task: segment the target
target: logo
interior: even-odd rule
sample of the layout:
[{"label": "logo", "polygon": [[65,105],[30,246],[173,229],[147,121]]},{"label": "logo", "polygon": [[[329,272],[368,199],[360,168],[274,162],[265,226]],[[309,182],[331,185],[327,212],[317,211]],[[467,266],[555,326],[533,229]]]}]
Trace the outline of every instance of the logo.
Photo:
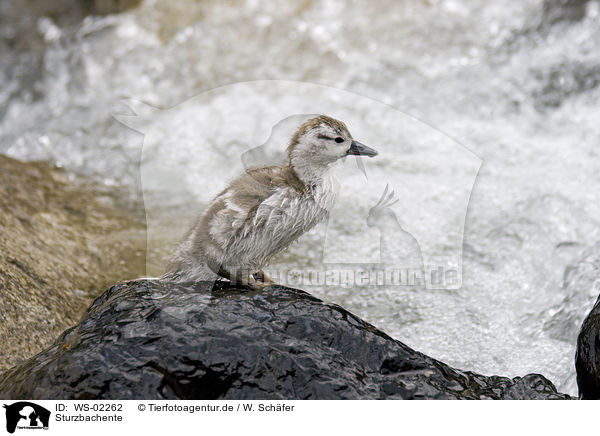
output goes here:
[{"label": "logo", "polygon": [[[297,287],[368,287],[388,290],[395,288],[459,289],[462,285],[462,254],[465,219],[472,189],[482,161],[468,149],[433,127],[383,103],[347,91],[309,83],[272,80],[236,83],[208,91],[170,108],[161,109],[133,100],[125,101],[132,111],[114,117],[144,135],[140,171],[147,225],[147,275],[159,276],[182,238],[182,228],[190,228],[225,184],[249,168],[288,164],[286,148],[298,125],[322,113],[344,121],[354,137],[380,152],[376,158],[350,157],[338,160],[331,170],[339,186],[337,199],[321,225],[315,227],[271,262],[264,272],[277,283]],[[283,218],[282,210],[272,213]]]},{"label": "logo", "polygon": [[14,433],[16,429],[48,429],[51,412],[43,407],[31,402],[22,401],[8,405],[4,405],[6,417],[6,428],[9,433]]}]

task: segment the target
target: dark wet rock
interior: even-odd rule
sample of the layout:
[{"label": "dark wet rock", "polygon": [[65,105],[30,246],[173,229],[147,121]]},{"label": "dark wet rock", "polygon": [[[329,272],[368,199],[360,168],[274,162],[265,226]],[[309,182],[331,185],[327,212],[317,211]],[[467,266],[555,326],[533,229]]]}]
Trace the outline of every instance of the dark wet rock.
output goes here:
[{"label": "dark wet rock", "polygon": [[595,305],[584,321],[577,341],[576,362],[577,380],[579,391],[579,397],[582,399],[600,399],[600,298],[598,298]]},{"label": "dark wet rock", "polygon": [[21,98],[27,102],[40,98],[40,83],[48,72],[47,68],[46,47],[62,34],[76,36],[78,30],[86,17],[119,13],[138,6],[142,0],[22,0],[18,1],[0,1],[0,67],[2,71],[2,81],[6,88],[0,95],[0,119],[4,115],[12,99]]},{"label": "dark wet rock", "polygon": [[584,252],[580,258],[565,269],[561,293],[565,297],[549,311],[552,315],[544,321],[544,330],[550,337],[571,343],[575,342],[581,328],[585,313],[593,307],[600,291],[600,243],[596,243]]},{"label": "dark wet rock", "polygon": [[563,21],[570,22],[576,22],[581,20],[585,17],[587,5],[590,0],[545,0],[543,4],[543,23],[552,24]]},{"label": "dark wet rock", "polygon": [[50,348],[0,376],[0,398],[58,399],[349,399],[353,398],[432,399],[568,399],[568,395],[560,394],[548,380],[536,373],[514,378],[481,375],[458,370],[413,350],[338,306],[325,303],[303,291],[272,285],[258,294],[234,288],[211,289],[211,283],[181,285],[151,280],[141,280],[112,287],[94,302],[79,325],[66,331]]},{"label": "dark wet rock", "polygon": [[600,83],[600,65],[595,62],[586,63],[575,61],[563,61],[556,64],[533,70],[534,77],[541,85],[534,93],[535,104],[541,109],[558,107],[567,99],[573,96],[579,95],[597,88]]},{"label": "dark wet rock", "polygon": [[142,221],[125,212],[105,195],[69,181],[64,173],[40,163],[25,163],[0,155],[0,335],[2,342],[0,349],[0,370],[5,370],[44,349],[66,328],[75,324],[95,297],[115,281],[139,276],[144,273],[145,265],[144,249],[145,241],[145,227]]}]

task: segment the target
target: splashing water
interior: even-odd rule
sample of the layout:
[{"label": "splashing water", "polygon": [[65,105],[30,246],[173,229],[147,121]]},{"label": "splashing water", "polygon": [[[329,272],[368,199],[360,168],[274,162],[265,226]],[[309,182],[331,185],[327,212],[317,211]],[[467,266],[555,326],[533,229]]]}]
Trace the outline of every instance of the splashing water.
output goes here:
[{"label": "splashing water", "polygon": [[[281,79],[318,83],[356,93],[399,108],[457,139],[483,160],[469,203],[464,232],[462,289],[454,290],[387,291],[367,286],[332,290],[316,287],[315,294],[348,308],[412,347],[460,368],[512,376],[538,371],[553,380],[560,390],[575,394],[574,351],[578,327],[594,301],[597,266],[600,177],[598,166],[600,75],[600,2],[576,0],[477,1],[473,0],[361,2],[324,1],[302,2],[211,2],[147,0],[134,9],[118,14],[62,21],[44,11],[29,21],[3,19],[1,29],[0,152],[22,159],[46,160],[110,185],[127,186],[133,194],[140,192],[141,135],[117,122],[111,114],[128,112],[121,99],[136,98],[151,106],[170,107],[215,87],[248,80]],[[264,141],[263,130],[270,127],[231,123],[215,116],[214,125],[231,133],[232,140],[215,146],[217,162],[241,164],[240,154]],[[298,264],[314,255],[307,240],[278,261]],[[216,193],[225,181],[216,164],[208,191]],[[183,156],[174,156],[183,173],[195,171],[197,163]],[[167,239],[178,239],[186,225],[174,223],[181,215],[174,216]],[[172,143],[193,133],[183,128],[163,133]],[[386,118],[376,120],[383,137],[396,126]],[[7,18],[22,5],[3,3],[0,12]],[[168,212],[183,202],[184,198],[171,198],[161,206]],[[269,99],[257,99],[257,112],[269,113]],[[410,172],[427,173],[427,162],[416,162]],[[156,125],[152,113],[146,122]]]}]

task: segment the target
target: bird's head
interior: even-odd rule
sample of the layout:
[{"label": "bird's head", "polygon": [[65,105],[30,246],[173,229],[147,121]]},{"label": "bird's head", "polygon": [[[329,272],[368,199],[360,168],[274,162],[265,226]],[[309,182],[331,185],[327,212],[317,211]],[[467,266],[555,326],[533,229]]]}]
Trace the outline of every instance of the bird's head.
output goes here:
[{"label": "bird's head", "polygon": [[374,157],[378,154],[375,150],[353,139],[348,129],[344,123],[328,116],[322,115],[306,121],[299,127],[293,136],[288,147],[288,157],[293,168],[300,174],[309,178],[313,175],[317,176],[325,172],[330,165],[340,159],[349,155]]}]

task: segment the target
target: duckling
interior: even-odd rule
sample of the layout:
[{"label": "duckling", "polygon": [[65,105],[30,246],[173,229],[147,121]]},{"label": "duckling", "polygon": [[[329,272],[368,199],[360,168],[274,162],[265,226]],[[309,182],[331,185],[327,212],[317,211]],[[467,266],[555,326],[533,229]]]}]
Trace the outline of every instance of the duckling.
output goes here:
[{"label": "duckling", "polygon": [[270,260],[318,223],[326,219],[336,200],[338,184],[331,170],[334,163],[348,155],[373,157],[379,154],[375,150],[353,139],[346,125],[340,121],[325,115],[309,119],[300,125],[292,137],[287,148],[287,165],[251,168],[234,180],[210,202],[207,208],[188,232],[184,240],[176,249],[167,267],[163,278],[175,281],[214,280],[221,277],[257,291],[274,282],[263,270]]}]

